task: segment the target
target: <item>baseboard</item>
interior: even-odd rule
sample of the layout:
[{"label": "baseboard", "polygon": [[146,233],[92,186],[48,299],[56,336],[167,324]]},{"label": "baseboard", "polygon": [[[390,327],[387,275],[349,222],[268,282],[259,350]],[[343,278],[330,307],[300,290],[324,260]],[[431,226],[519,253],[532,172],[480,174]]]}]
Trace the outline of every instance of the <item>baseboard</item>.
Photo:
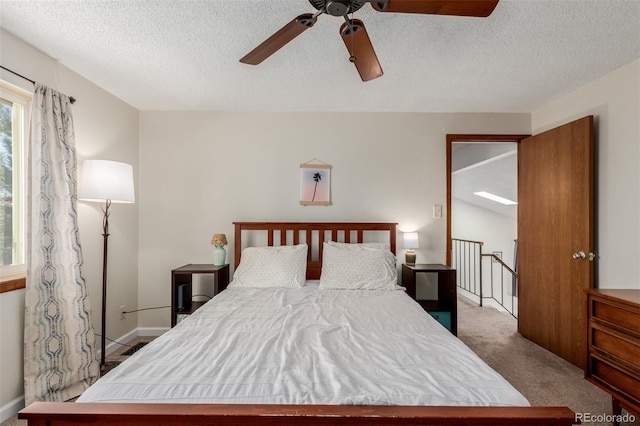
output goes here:
[{"label": "baseboard", "polygon": [[484,306],[493,308],[499,311],[508,313],[510,312],[497,302],[491,299],[485,299],[483,303]]},{"label": "baseboard", "polygon": [[25,407],[24,395],[22,395],[5,405],[0,408],[0,423],[4,422],[16,414]]},{"label": "baseboard", "polygon": [[458,287],[457,290],[458,294],[464,296],[475,304],[479,305],[480,297],[462,288]]},{"label": "baseboard", "polygon": [[[138,337],[138,329],[135,329],[121,336],[113,341],[107,341],[106,350],[106,354],[108,355],[122,347],[121,343],[125,344]],[[97,354],[99,360],[101,356],[101,351],[100,349],[97,350],[98,356]]]},{"label": "baseboard", "polygon": [[[163,327],[139,327],[113,340],[113,342],[109,341],[106,347],[107,356],[121,347],[120,343],[126,344],[136,338],[142,336],[152,336],[156,337],[161,335],[170,329],[169,328]],[[97,356],[99,360],[101,356],[101,350],[97,349]]]},{"label": "baseboard", "polygon": [[154,336],[156,337],[161,335],[168,331],[169,331],[170,328],[162,327],[141,327],[135,330],[138,332],[138,336]]},{"label": "baseboard", "polygon": [[[483,301],[483,307],[490,307],[495,309],[499,311],[506,312],[510,312],[497,302],[490,298],[483,298],[482,303]],[[459,294],[465,297],[470,300],[475,304],[479,306],[480,301],[480,297],[462,288],[457,288],[458,294]]]}]

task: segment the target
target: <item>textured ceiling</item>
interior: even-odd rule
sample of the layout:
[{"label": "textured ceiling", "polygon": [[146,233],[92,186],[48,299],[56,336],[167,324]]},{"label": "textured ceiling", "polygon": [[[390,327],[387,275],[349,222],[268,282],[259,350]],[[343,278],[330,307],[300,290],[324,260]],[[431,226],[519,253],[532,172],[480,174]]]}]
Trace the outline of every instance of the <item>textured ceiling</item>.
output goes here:
[{"label": "textured ceiling", "polygon": [[321,15],[316,25],[260,65],[254,66],[239,63],[239,59],[297,15],[315,11],[307,0],[162,0],[124,1],[0,0],[0,27],[42,51],[140,110],[317,111],[529,112],[574,89],[640,57],[640,0],[501,0],[490,18],[477,18],[377,13],[367,4],[354,16],[364,21],[385,75],[380,78],[363,84],[351,62],[338,32],[342,19]]}]

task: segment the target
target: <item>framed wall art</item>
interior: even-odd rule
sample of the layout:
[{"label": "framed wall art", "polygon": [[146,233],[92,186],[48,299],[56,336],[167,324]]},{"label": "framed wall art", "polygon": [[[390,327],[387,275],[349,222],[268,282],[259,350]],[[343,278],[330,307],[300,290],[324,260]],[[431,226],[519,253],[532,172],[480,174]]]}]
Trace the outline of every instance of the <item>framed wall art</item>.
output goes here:
[{"label": "framed wall art", "polygon": [[318,205],[327,206],[331,204],[330,200],[331,166],[326,164],[314,164],[304,163],[300,165],[300,205]]}]

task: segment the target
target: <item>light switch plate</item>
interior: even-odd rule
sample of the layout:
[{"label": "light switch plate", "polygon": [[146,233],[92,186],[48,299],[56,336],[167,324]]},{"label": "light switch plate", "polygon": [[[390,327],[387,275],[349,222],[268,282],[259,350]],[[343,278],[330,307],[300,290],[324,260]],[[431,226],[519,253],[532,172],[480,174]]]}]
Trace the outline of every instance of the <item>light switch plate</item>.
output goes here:
[{"label": "light switch plate", "polygon": [[442,205],[437,204],[433,206],[433,218],[442,218]]}]

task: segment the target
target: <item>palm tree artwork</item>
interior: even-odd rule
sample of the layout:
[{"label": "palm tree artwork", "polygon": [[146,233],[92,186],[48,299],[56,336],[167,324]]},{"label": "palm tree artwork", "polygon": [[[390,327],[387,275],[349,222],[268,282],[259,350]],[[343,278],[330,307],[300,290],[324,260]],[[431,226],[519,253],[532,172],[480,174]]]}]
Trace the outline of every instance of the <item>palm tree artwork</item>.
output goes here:
[{"label": "palm tree artwork", "polygon": [[311,164],[305,163],[300,165],[300,205],[330,205],[331,166],[326,164]]},{"label": "palm tree artwork", "polygon": [[315,198],[318,184],[322,177],[323,176],[319,173],[321,172],[317,172],[313,175],[313,179],[315,182],[315,184],[313,196],[311,201],[315,201]]}]

